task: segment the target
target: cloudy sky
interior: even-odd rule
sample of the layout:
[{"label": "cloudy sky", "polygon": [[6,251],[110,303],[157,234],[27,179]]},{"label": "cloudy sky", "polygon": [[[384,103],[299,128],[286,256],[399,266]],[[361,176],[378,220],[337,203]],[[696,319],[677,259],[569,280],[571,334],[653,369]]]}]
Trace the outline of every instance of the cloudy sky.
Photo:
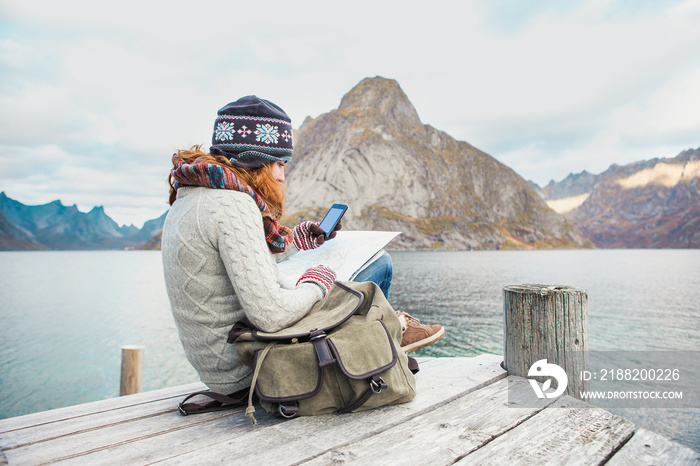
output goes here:
[{"label": "cloudy sky", "polygon": [[216,110],[241,95],[256,94],[284,107],[297,128],[306,116],[315,117],[338,107],[342,96],[363,78],[377,75],[397,80],[417,110],[422,121],[474,145],[540,185],[585,170],[599,174],[611,165],[659,157],[672,157],[686,149],[700,147],[700,0],[585,0],[579,1],[461,0],[436,2],[361,0],[349,2],[268,0],[261,2],[199,0],[195,2],[62,0],[0,0],[0,192],[31,206],[59,199],[84,211],[100,204],[119,224],[141,223],[166,211],[167,177],[172,151],[199,143],[209,144]]}]

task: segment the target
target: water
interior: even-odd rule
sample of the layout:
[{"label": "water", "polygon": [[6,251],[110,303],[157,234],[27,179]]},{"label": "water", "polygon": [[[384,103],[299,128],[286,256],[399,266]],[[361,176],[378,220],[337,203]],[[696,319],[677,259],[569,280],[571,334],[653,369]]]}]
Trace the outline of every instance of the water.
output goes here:
[{"label": "water", "polygon": [[[137,344],[145,345],[144,390],[149,390],[198,381],[197,376],[186,360],[175,329],[164,287],[159,251],[55,251],[47,252],[0,252],[0,387],[1,391],[0,418],[9,417],[118,396],[122,345]],[[472,356],[484,353],[502,354],[503,335],[502,290],[505,285],[532,283],[573,286],[589,290],[589,346],[591,350],[700,351],[700,250],[579,250],[567,251],[392,252],[394,276],[390,300],[394,306],[430,323],[445,325],[448,334],[436,344],[413,354],[420,356]],[[700,409],[648,409],[612,411],[640,425],[700,451]]]},{"label": "water", "polygon": [[47,252],[0,252],[0,315],[4,324],[0,327],[0,384],[5,400],[0,406],[0,417],[7,417],[118,396],[120,380],[121,346],[127,344],[146,345],[144,391],[196,381],[196,375],[185,359],[171,314],[164,284],[159,251],[84,251],[76,252],[52,251]]},{"label": "water", "polygon": [[394,268],[391,301],[394,306],[438,322],[456,330],[448,341],[427,349],[426,353],[437,356],[470,356],[482,353],[502,354],[503,334],[503,288],[508,285],[531,283],[551,285],[567,285],[589,290],[589,348],[596,351],[632,350],[639,351],[665,350],[700,351],[700,250],[551,250],[547,251],[410,252],[393,252]]}]

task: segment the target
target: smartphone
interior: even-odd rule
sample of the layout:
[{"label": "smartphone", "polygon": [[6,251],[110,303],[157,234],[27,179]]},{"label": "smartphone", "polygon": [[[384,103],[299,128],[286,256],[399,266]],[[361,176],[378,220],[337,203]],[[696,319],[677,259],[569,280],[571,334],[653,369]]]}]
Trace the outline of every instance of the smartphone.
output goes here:
[{"label": "smartphone", "polygon": [[333,232],[336,226],[348,208],[347,205],[341,204],[333,204],[319,225],[324,232],[325,238],[328,238],[329,234]]}]

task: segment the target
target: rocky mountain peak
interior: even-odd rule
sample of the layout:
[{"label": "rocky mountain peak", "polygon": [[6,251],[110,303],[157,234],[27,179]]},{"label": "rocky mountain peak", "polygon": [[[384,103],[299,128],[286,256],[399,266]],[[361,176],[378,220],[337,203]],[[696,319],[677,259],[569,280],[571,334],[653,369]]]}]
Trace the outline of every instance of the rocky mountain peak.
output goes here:
[{"label": "rocky mountain peak", "polygon": [[95,206],[89,211],[87,215],[95,216],[99,217],[106,216],[103,206]]},{"label": "rocky mountain peak", "polygon": [[342,98],[338,111],[343,114],[353,113],[391,121],[399,121],[410,126],[416,126],[421,124],[418,114],[406,95],[401,88],[397,81],[377,76],[373,78],[365,78]]},{"label": "rocky mountain peak", "polygon": [[449,135],[421,122],[415,109],[396,81],[379,77],[364,79],[343,97],[340,107],[314,119],[307,118],[297,132],[293,157],[287,170],[287,197],[285,209],[289,216],[281,221],[288,225],[322,216],[330,205],[336,202],[345,203],[350,207],[343,220],[344,228],[359,230],[396,230],[404,233],[391,244],[397,249],[491,249],[503,247],[575,247],[587,244],[576,229],[552,211],[527,183],[509,168],[465,142],[452,139]]}]

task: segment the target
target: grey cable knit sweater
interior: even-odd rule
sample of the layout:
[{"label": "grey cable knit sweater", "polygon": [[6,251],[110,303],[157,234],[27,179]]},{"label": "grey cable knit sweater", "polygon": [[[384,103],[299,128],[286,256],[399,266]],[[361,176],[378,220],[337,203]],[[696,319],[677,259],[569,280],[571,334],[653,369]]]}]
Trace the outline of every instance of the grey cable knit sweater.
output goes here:
[{"label": "grey cable knit sweater", "polygon": [[284,255],[272,255],[265,240],[261,213],[250,195],[237,191],[199,187],[183,187],[178,190],[177,197],[166,218],[162,238],[162,256],[166,286],[174,317],[187,358],[197,371],[203,383],[214,391],[228,394],[250,385],[252,370],[241,364],[232,345],[226,342],[228,332],[234,323],[245,316],[260,330],[271,332],[287,327],[305,315],[316,301],[322,298],[321,288],[311,283],[303,283],[291,290],[282,288],[278,283],[277,261],[297,251],[292,243]]}]

